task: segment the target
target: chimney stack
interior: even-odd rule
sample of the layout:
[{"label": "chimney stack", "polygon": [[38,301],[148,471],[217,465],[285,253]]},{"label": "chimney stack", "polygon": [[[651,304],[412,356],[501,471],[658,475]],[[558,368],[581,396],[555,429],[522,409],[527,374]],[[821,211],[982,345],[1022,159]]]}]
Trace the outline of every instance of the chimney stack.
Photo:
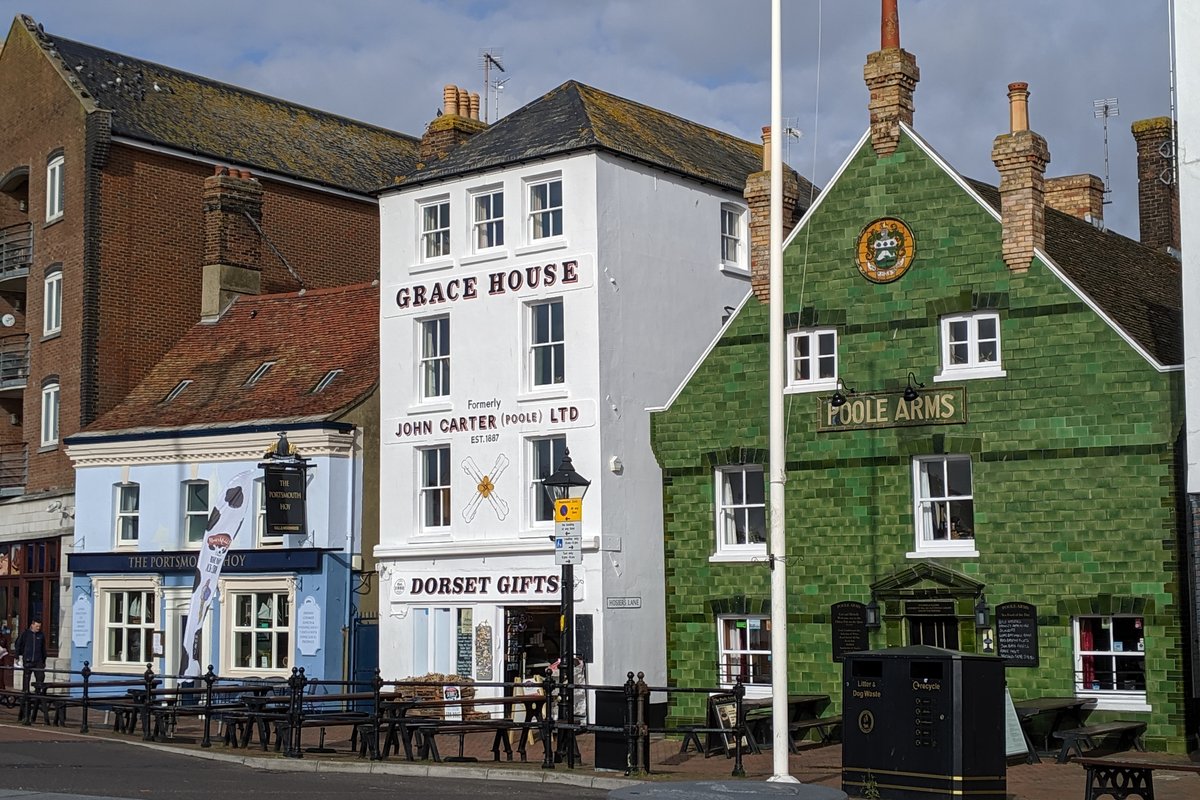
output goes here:
[{"label": "chimney stack", "polygon": [[1097,176],[1089,174],[1080,174],[1046,179],[1045,184],[1045,202],[1047,206],[1102,227],[1105,188],[1102,180]]},{"label": "chimney stack", "polygon": [[[752,291],[763,304],[769,302],[770,216],[770,168],[772,140],[770,127],[762,127],[763,149],[763,170],[748,176],[744,192],[744,196],[749,207],[749,261]],[[798,222],[800,214],[800,188],[797,173],[785,164],[783,179],[783,231],[785,238]]]},{"label": "chimney stack", "polygon": [[898,148],[901,122],[912,126],[914,111],[913,93],[920,76],[915,57],[900,47],[899,24],[897,0],[883,0],[881,20],[881,50],[869,54],[864,69],[864,78],[870,93],[869,105],[872,145],[878,157],[890,155]]},{"label": "chimney stack", "polygon": [[1051,157],[1045,139],[1028,128],[1028,83],[1009,83],[1010,117],[1011,133],[998,135],[993,144],[992,160],[1000,174],[1001,213],[1003,229],[1002,238],[1003,257],[1011,272],[1028,271],[1036,249],[1045,249],[1045,168]]},{"label": "chimney stack", "polygon": [[478,93],[473,93],[453,85],[446,85],[443,90],[443,110],[428,126],[422,138],[420,146],[420,159],[425,163],[443,158],[471,137],[488,127],[479,119],[480,99]]},{"label": "chimney stack", "polygon": [[1142,244],[1160,251],[1180,250],[1181,240],[1178,186],[1175,178],[1173,122],[1167,116],[1133,122],[1132,131],[1136,143],[1137,159],[1140,238]]},{"label": "chimney stack", "polygon": [[217,166],[213,175],[205,179],[203,190],[204,216],[204,261],[202,269],[202,298],[201,319],[210,321],[218,318],[238,294],[259,294],[261,282],[261,259],[262,237],[255,225],[262,222],[263,188],[250,172]]}]

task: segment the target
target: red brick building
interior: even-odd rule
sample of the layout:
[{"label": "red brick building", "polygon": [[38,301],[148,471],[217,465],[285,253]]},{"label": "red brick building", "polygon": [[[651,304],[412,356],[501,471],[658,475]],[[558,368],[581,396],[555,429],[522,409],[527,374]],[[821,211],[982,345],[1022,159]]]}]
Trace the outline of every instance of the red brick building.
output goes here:
[{"label": "red brick building", "polygon": [[[32,616],[44,616],[54,655],[63,599],[60,539],[73,529],[73,468],[60,443],[121,401],[177,340],[201,318],[202,281],[229,278],[230,268],[250,267],[255,280],[229,287],[232,292],[277,293],[371,281],[378,273],[378,210],[370,191],[413,169],[418,139],[46,33],[31,17],[17,16],[0,51],[0,645]],[[205,195],[204,186],[215,167],[258,187],[248,206],[207,207],[221,201]]]}]

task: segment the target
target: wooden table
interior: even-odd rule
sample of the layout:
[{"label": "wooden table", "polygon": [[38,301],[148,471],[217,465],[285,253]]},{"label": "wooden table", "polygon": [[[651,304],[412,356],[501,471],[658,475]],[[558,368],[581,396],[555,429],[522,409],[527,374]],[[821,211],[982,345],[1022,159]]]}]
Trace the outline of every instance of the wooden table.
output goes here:
[{"label": "wooden table", "polygon": [[[757,698],[743,698],[742,705],[744,727],[752,752],[760,752],[764,742],[773,740],[771,725],[773,721],[772,716],[773,700],[771,696]],[[790,723],[818,717],[821,710],[829,704],[831,698],[825,694],[788,695],[787,702],[788,712],[786,722]]]},{"label": "wooden table", "polygon": [[[460,755],[444,759],[448,761],[464,761],[476,759],[462,755],[463,737],[474,730],[494,730],[493,748],[494,759],[499,760],[500,746],[504,747],[508,760],[512,760],[511,744],[507,737],[507,731],[521,729],[521,737],[518,743],[518,752],[522,762],[527,760],[526,748],[530,726],[542,724],[545,697],[541,693],[510,696],[465,698],[453,700],[425,700],[408,697],[385,697],[382,703],[381,727],[387,728],[384,745],[380,750],[382,758],[394,747],[404,746],[406,760],[415,761],[412,746],[413,732],[420,730],[427,739],[421,743],[422,758],[432,753],[435,760],[441,760],[435,745],[431,740],[439,731],[459,735]],[[515,723],[508,719],[500,720],[447,720],[410,713],[425,710],[442,710],[456,706],[462,708],[469,706],[484,708],[495,706],[508,709],[524,705],[527,715],[525,723]]]},{"label": "wooden table", "polygon": [[1095,704],[1095,698],[1063,697],[1040,697],[1014,702],[1014,708],[1019,720],[1028,751],[1027,762],[1032,763],[1040,763],[1039,751],[1033,746],[1031,736],[1034,721],[1046,717],[1051,717],[1049,727],[1044,734],[1042,752],[1050,752],[1052,748],[1050,742],[1051,736],[1055,731],[1082,725],[1085,709],[1090,710]]},{"label": "wooden table", "polygon": [[1098,800],[1106,795],[1116,800],[1125,800],[1134,796],[1149,800],[1154,800],[1153,781],[1153,771],[1158,770],[1190,772],[1200,774],[1200,763],[1192,762],[1186,757],[1155,753],[1128,753],[1118,756],[1109,756],[1097,758],[1086,757],[1076,758],[1074,762],[1086,767],[1085,800]]}]

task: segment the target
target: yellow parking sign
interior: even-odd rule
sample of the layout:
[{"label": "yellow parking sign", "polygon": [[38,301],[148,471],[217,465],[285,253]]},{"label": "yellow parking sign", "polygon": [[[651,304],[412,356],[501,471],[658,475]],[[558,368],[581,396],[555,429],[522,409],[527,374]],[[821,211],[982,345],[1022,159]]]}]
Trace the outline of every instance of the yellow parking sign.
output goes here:
[{"label": "yellow parking sign", "polygon": [[582,520],[582,498],[568,498],[555,501],[554,516],[555,523],[564,522],[578,522]]}]

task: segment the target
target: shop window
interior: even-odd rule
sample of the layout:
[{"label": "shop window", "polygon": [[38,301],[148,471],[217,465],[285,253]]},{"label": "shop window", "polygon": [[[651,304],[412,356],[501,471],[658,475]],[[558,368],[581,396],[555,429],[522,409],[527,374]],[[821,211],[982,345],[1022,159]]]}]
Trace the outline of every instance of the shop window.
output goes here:
[{"label": "shop window", "polygon": [[978,378],[1003,377],[1005,373],[1001,366],[1000,319],[996,312],[977,312],[942,317],[940,324],[942,359],[942,371],[934,380],[954,380]]},{"label": "shop window", "polygon": [[1075,677],[1076,693],[1081,696],[1097,697],[1103,701],[1100,707],[1119,708],[1124,702],[1132,709],[1146,702],[1145,637],[1144,618],[1134,616],[1082,616],[1075,619]]},{"label": "shop window", "polygon": [[135,483],[118,484],[115,488],[115,529],[117,545],[134,545],[138,542],[139,528],[140,486]]},{"label": "shop window", "polygon": [[724,686],[732,685],[739,679],[746,685],[769,685],[771,681],[770,650],[770,624],[768,618],[756,616],[727,616],[718,618],[718,632],[720,645],[718,682]]},{"label": "shop window", "polygon": [[972,466],[970,456],[950,455],[918,458],[913,461],[914,481],[914,515],[916,523],[916,551],[925,555],[960,555],[975,552],[972,483]]},{"label": "shop window", "polygon": [[291,599],[288,591],[233,591],[229,594],[233,610],[233,619],[231,628],[233,649],[231,667],[235,670],[252,670],[258,673],[284,673],[290,668],[291,646]]},{"label": "shop window", "polygon": [[766,514],[764,473],[762,465],[739,465],[718,468],[715,473],[716,551],[718,555],[745,557],[766,555]]},{"label": "shop window", "polygon": [[188,545],[196,545],[203,542],[209,514],[209,485],[207,481],[188,481],[183,484],[184,500],[184,520],[185,540]]},{"label": "shop window", "polygon": [[133,664],[141,666],[157,657],[153,650],[153,637],[157,627],[157,593],[152,589],[122,589],[103,592],[104,624],[104,659],[110,664]]},{"label": "shop window", "polygon": [[413,628],[413,675],[419,676],[431,673],[451,674],[455,672],[454,658],[456,651],[456,642],[454,623],[454,608],[416,608],[412,610]]}]

